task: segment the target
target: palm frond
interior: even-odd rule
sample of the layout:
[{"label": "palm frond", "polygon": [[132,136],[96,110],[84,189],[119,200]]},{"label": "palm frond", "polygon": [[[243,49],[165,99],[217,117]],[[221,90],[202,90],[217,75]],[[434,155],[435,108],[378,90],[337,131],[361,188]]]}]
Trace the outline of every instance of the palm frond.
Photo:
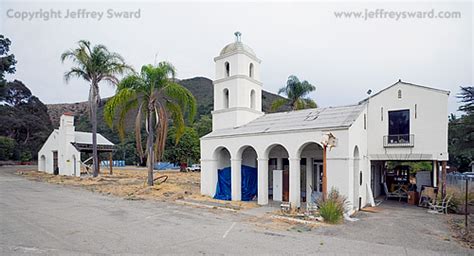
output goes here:
[{"label": "palm frond", "polygon": [[167,99],[176,103],[181,107],[182,112],[187,114],[190,122],[192,122],[195,115],[197,111],[196,101],[193,95],[189,90],[182,86],[176,83],[172,82],[168,82],[166,86],[163,88],[165,96]]},{"label": "palm frond", "polygon": [[288,101],[287,99],[279,98],[281,99],[276,99],[276,100],[272,102],[271,106],[271,110],[272,112],[276,111],[287,103]]},{"label": "palm frond", "polygon": [[135,127],[136,145],[137,151],[141,160],[143,160],[144,156],[143,148],[142,143],[141,129],[142,119],[142,110],[144,106],[144,103],[142,102],[139,107],[138,110],[135,121]]},{"label": "palm frond", "polygon": [[155,112],[157,115],[157,127],[156,131],[155,149],[154,151],[157,161],[160,161],[164,153],[165,146],[168,129],[168,117],[166,113],[166,111],[160,104],[157,106],[155,106]]},{"label": "palm frond", "polygon": [[87,81],[90,82],[91,79],[90,78],[87,73],[85,73],[82,69],[74,67],[69,70],[70,71],[65,72],[64,77],[65,82],[68,83],[72,77],[82,78]]},{"label": "palm frond", "polygon": [[317,108],[318,106],[316,102],[312,99],[308,98],[303,98],[302,101],[304,102],[305,106],[305,108]]},{"label": "palm frond", "polygon": [[168,101],[165,106],[167,110],[170,114],[173,121],[173,124],[176,129],[176,135],[175,140],[177,144],[184,133],[185,127],[184,117],[182,112],[180,106],[174,102]]}]

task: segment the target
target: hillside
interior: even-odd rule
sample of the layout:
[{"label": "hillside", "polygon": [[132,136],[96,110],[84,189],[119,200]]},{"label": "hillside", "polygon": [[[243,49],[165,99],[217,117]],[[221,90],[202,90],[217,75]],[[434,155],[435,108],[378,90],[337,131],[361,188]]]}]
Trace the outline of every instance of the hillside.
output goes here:
[{"label": "hillside", "polygon": [[[198,116],[210,114],[213,108],[213,87],[212,80],[204,77],[197,77],[193,78],[180,80],[178,82],[189,90],[195,97],[198,104]],[[59,119],[62,113],[67,112],[72,112],[79,119],[88,114],[88,107],[87,102],[78,102],[80,103],[52,104],[47,105],[49,115],[53,125],[56,128],[59,124]],[[265,91],[262,91],[262,110],[269,113],[271,104],[276,99],[281,98],[281,96]],[[103,104],[99,108],[99,122],[103,122],[102,116]],[[107,99],[103,99],[103,103],[106,102]],[[283,110],[289,109],[287,108]]]}]

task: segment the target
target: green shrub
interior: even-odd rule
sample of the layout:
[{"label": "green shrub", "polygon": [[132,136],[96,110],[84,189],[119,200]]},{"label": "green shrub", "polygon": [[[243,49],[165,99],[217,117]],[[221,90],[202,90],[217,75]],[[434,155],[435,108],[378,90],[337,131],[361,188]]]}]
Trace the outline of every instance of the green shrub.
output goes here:
[{"label": "green shrub", "polygon": [[20,161],[23,162],[28,162],[32,160],[32,156],[30,152],[22,152],[20,156]]},{"label": "green shrub", "polygon": [[8,137],[0,136],[0,160],[11,160],[13,156],[15,145],[16,144],[14,140]]},{"label": "green shrub", "polygon": [[318,201],[320,215],[322,216],[325,222],[333,224],[340,223],[343,218],[344,210],[347,200],[344,196],[342,196],[336,188],[332,188],[326,197],[321,197]]}]

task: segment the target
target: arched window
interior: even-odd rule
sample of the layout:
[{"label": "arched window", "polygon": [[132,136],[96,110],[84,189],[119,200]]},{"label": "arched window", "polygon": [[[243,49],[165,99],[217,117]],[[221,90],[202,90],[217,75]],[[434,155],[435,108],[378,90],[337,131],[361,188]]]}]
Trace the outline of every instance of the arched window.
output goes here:
[{"label": "arched window", "polygon": [[256,108],[256,104],[255,100],[256,102],[255,90],[251,90],[250,97],[250,107],[251,109],[255,109]]},{"label": "arched window", "polygon": [[402,91],[400,90],[398,90],[398,98],[401,99],[402,97]]},{"label": "arched window", "polygon": [[225,109],[229,108],[229,91],[227,88],[223,90],[223,106]]},{"label": "arched window", "polygon": [[229,77],[230,75],[230,66],[229,62],[225,62],[225,71],[226,77]]},{"label": "arched window", "polygon": [[253,63],[250,63],[249,68],[249,77],[253,78],[254,76],[254,67]]}]

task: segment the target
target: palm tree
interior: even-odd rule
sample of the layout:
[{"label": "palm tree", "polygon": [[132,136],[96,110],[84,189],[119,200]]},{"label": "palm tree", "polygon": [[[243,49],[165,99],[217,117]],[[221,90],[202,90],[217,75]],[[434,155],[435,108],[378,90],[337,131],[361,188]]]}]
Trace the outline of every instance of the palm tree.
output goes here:
[{"label": "palm tree", "polygon": [[278,94],[282,94],[286,95],[288,99],[281,98],[274,101],[273,102],[271,107],[272,111],[275,111],[281,107],[286,104],[290,105],[292,110],[296,110],[310,108],[316,108],[317,106],[316,102],[308,97],[307,97],[309,93],[315,91],[316,87],[312,85],[308,82],[306,80],[301,82],[296,76],[290,75],[287,81],[287,85],[279,89]]},{"label": "palm tree", "polygon": [[89,98],[89,106],[92,129],[93,159],[93,178],[98,176],[99,167],[97,147],[97,107],[100,102],[99,87],[99,83],[103,81],[115,85],[117,84],[119,80],[116,76],[122,74],[126,71],[131,69],[127,64],[126,66],[124,59],[118,54],[110,51],[103,45],[96,45],[92,47],[90,41],[82,40],[78,42],[78,48],[65,51],[61,56],[61,61],[63,62],[68,59],[72,61],[75,65],[69,71],[64,74],[65,81],[68,82],[73,77],[81,78],[90,83]]},{"label": "palm tree", "polygon": [[461,100],[459,101],[464,104],[459,107],[458,111],[463,111],[469,114],[470,113],[474,112],[474,86],[464,86],[466,87],[461,86],[461,91],[456,97]]},{"label": "palm tree", "polygon": [[[140,74],[132,74],[123,79],[118,85],[116,95],[107,102],[104,111],[104,117],[109,126],[113,128],[115,118],[117,113],[118,118],[116,121],[118,130],[121,138],[125,136],[125,120],[127,113],[133,109],[137,109],[135,120],[136,147],[139,155],[142,159],[146,156],[147,160],[148,174],[147,182],[149,186],[153,186],[153,163],[160,160],[163,154],[165,145],[169,119],[172,119],[174,127],[176,128],[176,143],[185,131],[185,116],[192,120],[196,112],[196,102],[190,91],[175,82],[175,69],[170,63],[164,62],[160,62],[157,66],[149,65],[144,65],[141,70]],[[143,122],[147,131],[146,154],[143,153],[141,130]]]}]

